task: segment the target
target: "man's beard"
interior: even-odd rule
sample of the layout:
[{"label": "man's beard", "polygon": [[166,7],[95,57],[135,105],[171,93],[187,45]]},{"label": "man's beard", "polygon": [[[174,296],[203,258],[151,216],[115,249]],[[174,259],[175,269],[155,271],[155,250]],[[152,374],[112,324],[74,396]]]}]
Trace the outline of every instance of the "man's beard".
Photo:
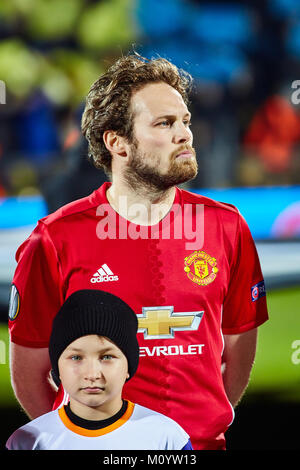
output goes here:
[{"label": "man's beard", "polygon": [[[125,180],[133,190],[143,189],[150,189],[156,191],[164,191],[172,187],[186,182],[196,177],[198,172],[198,167],[196,158],[180,157],[177,161],[176,156],[181,152],[187,150],[191,151],[195,157],[195,151],[191,146],[185,145],[180,146],[177,150],[170,155],[170,160],[169,167],[166,173],[161,173],[159,170],[159,162],[161,157],[156,154],[148,154],[147,157],[141,152],[139,151],[137,142],[133,142],[132,146],[130,159],[123,176]],[[151,161],[151,165],[147,163]]]}]

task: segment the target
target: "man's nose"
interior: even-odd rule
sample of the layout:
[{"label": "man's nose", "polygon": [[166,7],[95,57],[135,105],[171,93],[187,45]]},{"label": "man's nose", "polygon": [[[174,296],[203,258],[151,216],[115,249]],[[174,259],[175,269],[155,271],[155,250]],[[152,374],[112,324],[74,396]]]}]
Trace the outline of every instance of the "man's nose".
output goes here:
[{"label": "man's nose", "polygon": [[193,138],[192,133],[189,127],[188,127],[182,123],[175,127],[174,138],[174,143],[178,144],[182,144],[187,143],[187,142],[192,143]]}]

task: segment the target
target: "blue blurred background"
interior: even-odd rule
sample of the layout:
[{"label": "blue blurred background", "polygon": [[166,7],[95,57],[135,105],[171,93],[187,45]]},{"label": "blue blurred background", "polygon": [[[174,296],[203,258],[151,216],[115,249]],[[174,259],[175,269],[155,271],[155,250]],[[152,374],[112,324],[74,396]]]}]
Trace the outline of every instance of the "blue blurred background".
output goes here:
[{"label": "blue blurred background", "polygon": [[[16,249],[32,230],[38,219],[66,203],[90,193],[107,179],[104,173],[93,168],[86,160],[87,146],[80,133],[80,121],[85,96],[94,80],[120,55],[135,50],[145,57],[165,57],[192,74],[195,81],[191,97],[192,127],[199,166],[199,176],[184,188],[237,206],[248,222],[258,248],[267,285],[271,293],[270,327],[260,341],[272,349],[272,338],[287,349],[294,339],[300,338],[300,106],[296,82],[300,77],[300,2],[296,0],[230,1],[158,0],[11,0],[0,2],[0,318],[5,326],[9,288],[15,265],[14,257]],[[274,351],[265,349],[257,364],[256,388],[252,388],[239,408],[241,416],[234,424],[229,439],[232,449],[263,447],[262,435],[251,435],[251,443],[240,438],[253,432],[248,420],[255,415],[266,423],[276,414],[273,408],[266,408],[266,404],[278,389],[278,384],[267,385],[268,371],[273,370],[270,358]],[[286,396],[275,401],[276,411],[281,410],[285,420],[294,415],[300,401],[300,366],[293,364],[290,372],[291,382],[282,378],[293,390],[293,408]],[[287,333],[286,342],[272,329],[283,310],[293,333]],[[276,441],[273,434],[268,443],[269,448],[294,448],[293,430]],[[25,417],[16,410],[15,419],[18,424]],[[11,409],[8,420],[15,425]],[[0,398],[5,406],[5,393]]]}]

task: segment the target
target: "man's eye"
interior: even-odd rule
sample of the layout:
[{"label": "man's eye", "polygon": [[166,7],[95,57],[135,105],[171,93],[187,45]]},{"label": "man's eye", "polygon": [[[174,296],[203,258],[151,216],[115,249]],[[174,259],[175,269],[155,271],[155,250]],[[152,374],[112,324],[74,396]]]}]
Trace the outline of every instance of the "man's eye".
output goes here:
[{"label": "man's eye", "polygon": [[166,120],[164,121],[162,121],[157,124],[158,126],[167,127],[170,125],[170,121]]},{"label": "man's eye", "polygon": [[187,121],[183,121],[184,125],[188,126],[189,128],[192,124],[193,123],[189,120],[185,120]]}]

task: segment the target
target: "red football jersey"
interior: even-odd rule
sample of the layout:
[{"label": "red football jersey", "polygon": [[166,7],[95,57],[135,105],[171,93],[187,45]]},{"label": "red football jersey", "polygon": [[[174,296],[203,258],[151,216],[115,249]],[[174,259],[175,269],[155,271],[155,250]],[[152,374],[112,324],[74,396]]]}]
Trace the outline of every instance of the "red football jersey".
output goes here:
[{"label": "red football jersey", "polygon": [[16,258],[18,263],[13,280],[9,325],[12,342],[31,347],[47,347],[53,318],[66,298],[76,290],[89,288],[109,291],[126,301],[137,314],[139,322],[138,338],[140,347],[140,361],[137,373],[124,387],[124,397],[168,416],[175,420],[189,433],[194,449],[225,449],[224,433],[232,422],[234,414],[224,390],[221,368],[224,343],[222,334],[233,334],[245,332],[262,324],[268,318],[263,278],[254,242],[246,223],[236,208],[177,188],[173,207],[159,224],[149,227],[134,225],[116,214],[107,201],[106,191],[111,183],[106,183],[89,196],[69,204],[39,221],[37,227],[17,251]]}]

